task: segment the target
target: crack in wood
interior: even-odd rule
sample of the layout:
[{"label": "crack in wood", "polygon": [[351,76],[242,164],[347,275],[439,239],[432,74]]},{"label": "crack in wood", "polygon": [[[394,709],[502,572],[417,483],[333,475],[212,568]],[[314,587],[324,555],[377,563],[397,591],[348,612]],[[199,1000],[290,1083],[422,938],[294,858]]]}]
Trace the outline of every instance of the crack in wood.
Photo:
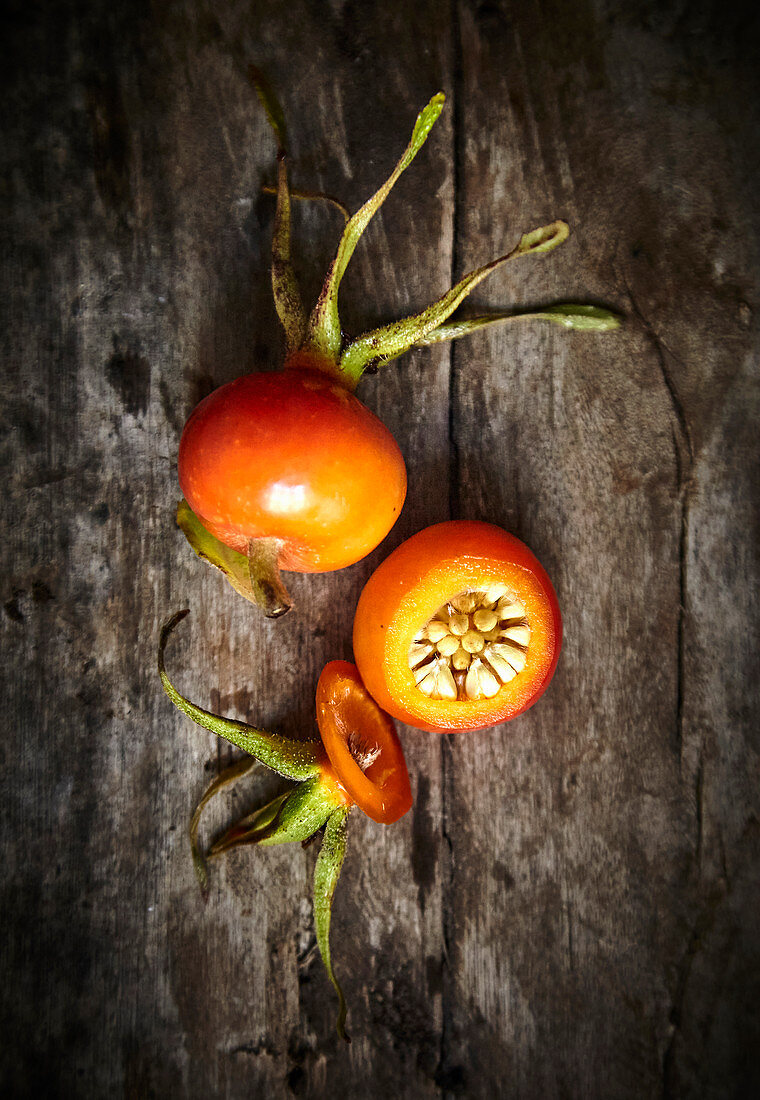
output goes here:
[{"label": "crack in wood", "polygon": [[719,909],[728,892],[726,882],[719,882],[711,891],[697,917],[690,933],[684,953],[676,968],[676,980],[669,1018],[672,1029],[662,1060],[662,1100],[672,1100],[681,1095],[675,1059],[677,1041],[682,1031],[685,1004],[688,992],[688,986],[695,961],[704,948],[705,940],[715,926]]},{"label": "crack in wood", "polygon": [[677,674],[675,731],[676,749],[682,762],[684,747],[685,638],[685,622],[688,582],[687,568],[690,500],[690,493],[693,485],[694,452],[691,432],[682,402],[667,362],[666,352],[680,363],[658,334],[641,309],[633,292],[626,274],[623,270],[620,276],[626,288],[633,312],[639,321],[654,351],[664,386],[668,395],[675,424],[672,434],[676,472],[676,484],[680,507],[678,547],[679,597],[677,628]]}]

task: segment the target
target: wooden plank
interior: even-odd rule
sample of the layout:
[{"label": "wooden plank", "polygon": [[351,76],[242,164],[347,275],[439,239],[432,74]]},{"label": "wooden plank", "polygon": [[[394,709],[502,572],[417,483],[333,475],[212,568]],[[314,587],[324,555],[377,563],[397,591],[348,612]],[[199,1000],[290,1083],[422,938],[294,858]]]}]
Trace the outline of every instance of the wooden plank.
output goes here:
[{"label": "wooden plank", "polygon": [[[758,756],[757,319],[757,28],[718,8],[476,4],[304,4],[182,3],[160,6],[90,4],[10,13],[4,104],[2,282],[3,632],[6,729],[3,745],[2,1087],[11,1096],[311,1096],[710,1097],[758,1094]],[[213,387],[282,354],[267,272],[273,202],[258,187],[272,178],[273,143],[244,73],[251,59],[267,68],[289,115],[295,183],[335,192],[354,209],[383,179],[405,142],[416,110],[442,86],[451,106],[357,251],[341,299],[350,332],[421,307],[461,272],[503,251],[524,229],[564,215],[574,234],[558,253],[512,265],[477,291],[481,306],[584,298],[620,305],[628,320],[619,336],[597,337],[518,327],[406,357],[363,384],[360,396],[391,427],[410,465],[408,506],[384,546],[349,571],[292,579],[297,612],[267,625],[188,552],[171,524],[177,442],[187,413]],[[324,661],[350,655],[350,616],[366,576],[402,538],[451,514],[497,521],[530,543],[556,582],[568,629],[563,659],[548,695],[509,727],[450,739],[402,730],[416,797],[414,813],[389,830],[354,815],[333,924],[334,959],[350,1005],[351,1048],[334,1036],[335,1001],[316,954],[309,900],[315,849],[237,853],[215,867],[205,907],[194,883],[185,834],[189,813],[211,775],[234,756],[174,712],[156,684],[154,653],[158,624],[176,607],[193,606],[168,658],[176,681],[201,702],[294,734],[313,725],[313,688]],[[339,231],[330,210],[299,205],[294,224],[306,286],[314,295]],[[209,810],[205,837],[279,788],[255,775]]]},{"label": "wooden plank", "polygon": [[[8,407],[21,432],[8,455],[12,543],[5,618],[14,724],[6,748],[11,771],[10,818],[16,840],[6,880],[6,908],[15,914],[6,949],[17,995],[7,1011],[4,1077],[16,1094],[226,1096],[318,1094],[329,1077],[350,1095],[370,1077],[375,1095],[427,1095],[434,1087],[440,1025],[441,915],[434,845],[441,832],[438,742],[420,738],[408,748],[418,799],[415,814],[392,830],[354,819],[333,928],[334,958],[348,995],[353,1046],[343,1051],[334,1031],[335,999],[316,955],[309,900],[315,850],[238,853],[214,871],[207,907],[199,900],[184,835],[191,807],[227,753],[174,712],[158,688],[153,660],[159,622],[173,609],[190,603],[194,615],[171,647],[171,672],[190,695],[292,734],[312,727],[315,680],[326,659],[350,655],[351,610],[378,555],[341,575],[293,579],[298,611],[282,623],[266,624],[188,552],[172,523],[178,432],[196,401],[213,387],[283,353],[267,284],[273,201],[257,192],[272,176],[274,145],[245,74],[248,60],[265,65],[291,120],[293,178],[303,186],[330,189],[355,208],[382,182],[403,148],[419,107],[446,81],[449,27],[432,3],[352,21],[351,12],[314,5],[294,19],[285,7],[252,15],[249,6],[184,4],[146,12],[92,4],[80,22],[62,15],[17,28],[17,49],[30,65],[14,87],[16,119],[10,150],[17,179],[14,270],[8,274],[14,398]],[[451,247],[450,116],[367,235],[344,286],[345,319],[353,328],[410,311],[448,283]],[[437,350],[393,368],[364,387],[364,400],[386,420],[412,461],[410,505],[389,546],[440,515],[438,496],[446,477],[448,356]],[[337,241],[338,222],[328,209],[299,209],[295,226],[312,295]],[[271,785],[256,780],[209,814],[209,829],[254,803]],[[30,127],[43,128],[29,155]]]},{"label": "wooden plank", "polygon": [[[705,1095],[751,1094],[757,1073],[736,1052],[756,1035],[755,978],[741,972],[742,960],[757,953],[757,894],[746,873],[756,855],[757,784],[729,773],[728,754],[755,777],[757,693],[746,698],[746,664],[728,677],[747,707],[726,715],[724,662],[700,615],[708,575],[726,617],[718,635],[728,646],[749,606],[748,576],[756,577],[757,553],[740,551],[734,570],[721,567],[718,543],[729,538],[726,503],[756,500],[756,470],[738,477],[734,461],[748,452],[742,427],[734,460],[725,458],[726,432],[745,421],[735,403],[756,401],[756,360],[737,370],[730,360],[753,346],[740,327],[746,285],[727,287],[721,277],[754,215],[732,177],[715,168],[737,155],[746,178],[752,157],[741,154],[743,115],[734,131],[720,126],[735,89],[716,104],[698,86],[728,45],[702,49],[672,104],[659,91],[683,71],[692,25],[660,38],[665,27],[602,26],[584,9],[513,9],[494,3],[476,10],[460,5],[463,71],[458,256],[465,269],[504,248],[502,219],[485,224],[484,209],[502,210],[513,233],[562,215],[576,228],[569,245],[529,270],[515,268],[488,289],[488,303],[592,298],[621,305],[630,318],[622,334],[604,339],[526,328],[485,335],[455,355],[456,510],[471,517],[496,519],[530,543],[556,580],[568,632],[556,681],[539,706],[503,730],[447,745],[445,803],[452,867],[445,915],[450,964],[444,979],[445,1079],[453,1093],[517,1096]],[[704,829],[720,834],[727,814],[741,850],[733,894],[724,867],[704,867]],[[712,436],[716,416],[722,422],[707,456],[693,463],[696,434]],[[710,744],[718,760],[712,768],[704,762]],[[709,1052],[701,1049],[699,1030],[710,1035]]]}]

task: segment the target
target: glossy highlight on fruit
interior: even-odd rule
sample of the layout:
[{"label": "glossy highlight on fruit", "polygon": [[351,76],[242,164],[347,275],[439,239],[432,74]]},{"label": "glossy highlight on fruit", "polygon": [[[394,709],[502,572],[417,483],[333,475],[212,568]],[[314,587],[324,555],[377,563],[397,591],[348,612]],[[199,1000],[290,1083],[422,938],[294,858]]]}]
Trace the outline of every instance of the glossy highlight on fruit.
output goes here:
[{"label": "glossy highlight on fruit", "polygon": [[323,371],[312,369],[293,364],[287,370],[243,376],[213,392],[195,410],[184,428],[179,451],[179,480],[186,499],[205,527],[220,541],[242,554],[248,553],[250,539],[272,538],[278,541],[278,563],[281,569],[303,572],[321,572],[349,566],[377,547],[399,516],[406,493],[406,471],[403,457],[390,431],[353,394]]},{"label": "glossy highlight on fruit", "polygon": [[361,594],[354,621],[354,654],[361,677],[380,707],[398,719],[425,731],[453,732],[481,729],[511,719],[530,707],[547,688],[556,667],[562,643],[562,618],[550,579],[532,552],[521,541],[494,525],[473,521],[452,521],[427,528],[405,542],[378,567]]}]

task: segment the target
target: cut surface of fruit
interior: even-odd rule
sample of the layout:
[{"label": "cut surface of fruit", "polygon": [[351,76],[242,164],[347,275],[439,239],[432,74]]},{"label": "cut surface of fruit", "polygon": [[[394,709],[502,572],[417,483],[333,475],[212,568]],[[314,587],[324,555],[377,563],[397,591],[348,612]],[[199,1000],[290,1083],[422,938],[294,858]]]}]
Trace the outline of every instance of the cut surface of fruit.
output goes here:
[{"label": "cut surface of fruit", "polygon": [[318,724],[325,749],[338,781],[358,807],[373,820],[386,824],[394,822],[411,808],[412,798],[408,772],[402,748],[392,720],[378,705],[365,688],[355,665],[344,661],[334,661],[325,666],[318,682],[316,699]]},{"label": "cut surface of fruit", "polygon": [[517,539],[493,525],[471,521],[451,521],[419,532],[391,554],[370,578],[359,601],[354,626],[354,653],[364,683],[383,709],[395,717],[421,729],[447,731],[479,729],[510,719],[525,710],[543,693],[555,669],[561,645],[562,623],[556,596],[548,576],[530,550]]},{"label": "cut surface of fruit", "polygon": [[429,698],[453,700],[491,698],[497,694],[501,685],[511,682],[526,667],[530,630],[525,609],[514,592],[510,593],[505,584],[496,584],[485,590],[462,592],[451,598],[418,633],[409,649],[408,661],[419,690]]}]

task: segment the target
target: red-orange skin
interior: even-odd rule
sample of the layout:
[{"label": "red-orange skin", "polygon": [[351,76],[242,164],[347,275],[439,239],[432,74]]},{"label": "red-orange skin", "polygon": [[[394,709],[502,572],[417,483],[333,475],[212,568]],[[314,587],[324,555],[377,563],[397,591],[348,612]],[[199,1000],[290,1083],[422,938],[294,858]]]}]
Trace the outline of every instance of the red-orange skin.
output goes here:
[{"label": "red-orange skin", "polygon": [[[392,720],[381,709],[367,691],[354,664],[343,661],[334,661],[325,666],[318,682],[316,697],[317,721],[329,763],[322,770],[323,781],[333,776],[347,796],[346,805],[352,801],[370,818],[384,824],[394,823],[412,807],[412,795],[405,757]],[[379,748],[378,757],[363,770],[354,758],[348,742],[353,733],[358,743],[368,749]]]},{"label": "red-orange skin", "polygon": [[199,404],[187,421],[179,447],[179,480],[186,500],[208,530],[225,544],[245,554],[250,538],[273,537],[283,541],[279,567],[298,572],[322,572],[349,566],[373,550],[386,535],[400,513],[406,495],[406,471],[402,455],[388,428],[327,370],[313,369],[314,359],[296,358],[283,371],[247,375],[219,388]]},{"label": "red-orange skin", "polygon": [[[497,526],[473,521],[452,521],[427,528],[405,542],[382,563],[367,582],[359,601],[354,622],[353,649],[359,672],[367,689],[384,710],[407,724],[433,732],[455,732],[485,728],[510,719],[525,711],[543,694],[556,668],[562,641],[562,621],[557,599],[548,575],[527,546]],[[525,605],[532,631],[526,668],[491,699],[450,701],[429,699],[417,688],[406,657],[414,636],[446,601],[462,591],[482,589],[499,582],[506,583]]]}]

